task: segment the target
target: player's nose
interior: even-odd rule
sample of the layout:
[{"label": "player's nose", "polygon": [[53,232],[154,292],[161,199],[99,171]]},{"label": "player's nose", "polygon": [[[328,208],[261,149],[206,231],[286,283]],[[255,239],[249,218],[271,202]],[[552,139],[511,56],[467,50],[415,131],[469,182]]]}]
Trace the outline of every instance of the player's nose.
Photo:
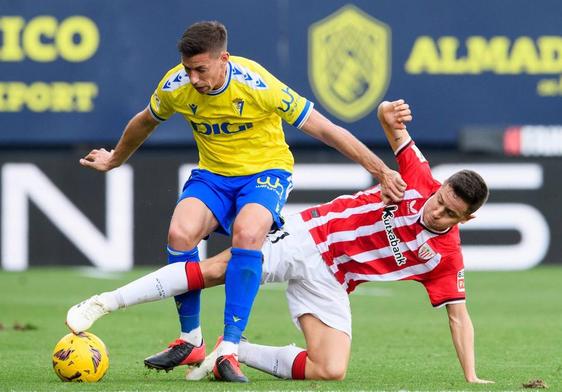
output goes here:
[{"label": "player's nose", "polygon": [[189,78],[192,85],[194,85],[198,83],[200,79],[197,74],[196,72],[192,71],[189,74]]}]

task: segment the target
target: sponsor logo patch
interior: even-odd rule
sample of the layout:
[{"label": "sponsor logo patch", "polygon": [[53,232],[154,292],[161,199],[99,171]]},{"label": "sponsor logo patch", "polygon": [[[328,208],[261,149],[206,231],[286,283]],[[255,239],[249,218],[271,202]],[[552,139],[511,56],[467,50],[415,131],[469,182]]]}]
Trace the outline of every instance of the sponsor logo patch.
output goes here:
[{"label": "sponsor logo patch", "polygon": [[190,104],[187,106],[189,106],[193,114],[194,115],[195,115],[198,108],[198,105],[194,104]]},{"label": "sponsor logo patch", "polygon": [[399,208],[395,205],[390,205],[385,207],[382,216],[385,232],[395,260],[397,265],[400,266],[405,265],[407,261],[403,254],[400,250],[400,245],[401,241],[395,234],[393,230],[393,226],[394,214]]},{"label": "sponsor logo patch", "polygon": [[408,210],[411,214],[415,214],[419,211],[414,207],[417,201],[418,200],[413,200],[407,204]]},{"label": "sponsor logo patch", "polygon": [[457,288],[459,292],[465,292],[465,287],[464,272],[464,268],[457,273]]}]

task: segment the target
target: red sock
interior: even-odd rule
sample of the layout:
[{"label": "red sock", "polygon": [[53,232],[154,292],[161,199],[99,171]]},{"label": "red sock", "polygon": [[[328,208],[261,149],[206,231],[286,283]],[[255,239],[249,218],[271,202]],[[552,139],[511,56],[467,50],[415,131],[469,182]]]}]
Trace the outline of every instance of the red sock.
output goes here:
[{"label": "red sock", "polygon": [[301,351],[295,358],[292,367],[292,379],[297,380],[304,380],[305,378],[305,369],[306,365],[307,353],[306,351]]},{"label": "red sock", "polygon": [[199,262],[185,262],[185,268],[187,280],[187,286],[189,291],[199,290],[204,288],[204,281]]}]

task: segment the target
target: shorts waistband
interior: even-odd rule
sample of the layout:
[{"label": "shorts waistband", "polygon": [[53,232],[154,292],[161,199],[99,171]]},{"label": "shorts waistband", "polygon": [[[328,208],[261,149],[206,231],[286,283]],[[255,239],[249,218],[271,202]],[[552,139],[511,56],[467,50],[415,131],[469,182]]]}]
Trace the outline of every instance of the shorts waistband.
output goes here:
[{"label": "shorts waistband", "polygon": [[313,238],[308,229],[308,226],[299,213],[295,213],[285,218],[285,223],[284,228],[292,235],[299,239],[299,244],[301,253],[305,256],[310,255],[319,255],[321,254]]}]

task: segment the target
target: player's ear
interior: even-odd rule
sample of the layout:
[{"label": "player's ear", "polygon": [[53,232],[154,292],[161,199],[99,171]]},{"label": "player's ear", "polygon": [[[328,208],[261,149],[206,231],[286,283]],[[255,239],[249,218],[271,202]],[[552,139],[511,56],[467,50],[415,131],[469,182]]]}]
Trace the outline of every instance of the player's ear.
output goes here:
[{"label": "player's ear", "polygon": [[227,62],[229,59],[230,55],[228,51],[222,51],[219,56],[220,58],[223,62]]},{"label": "player's ear", "polygon": [[475,218],[476,216],[473,214],[471,214],[466,216],[459,222],[462,224],[467,222]]}]

